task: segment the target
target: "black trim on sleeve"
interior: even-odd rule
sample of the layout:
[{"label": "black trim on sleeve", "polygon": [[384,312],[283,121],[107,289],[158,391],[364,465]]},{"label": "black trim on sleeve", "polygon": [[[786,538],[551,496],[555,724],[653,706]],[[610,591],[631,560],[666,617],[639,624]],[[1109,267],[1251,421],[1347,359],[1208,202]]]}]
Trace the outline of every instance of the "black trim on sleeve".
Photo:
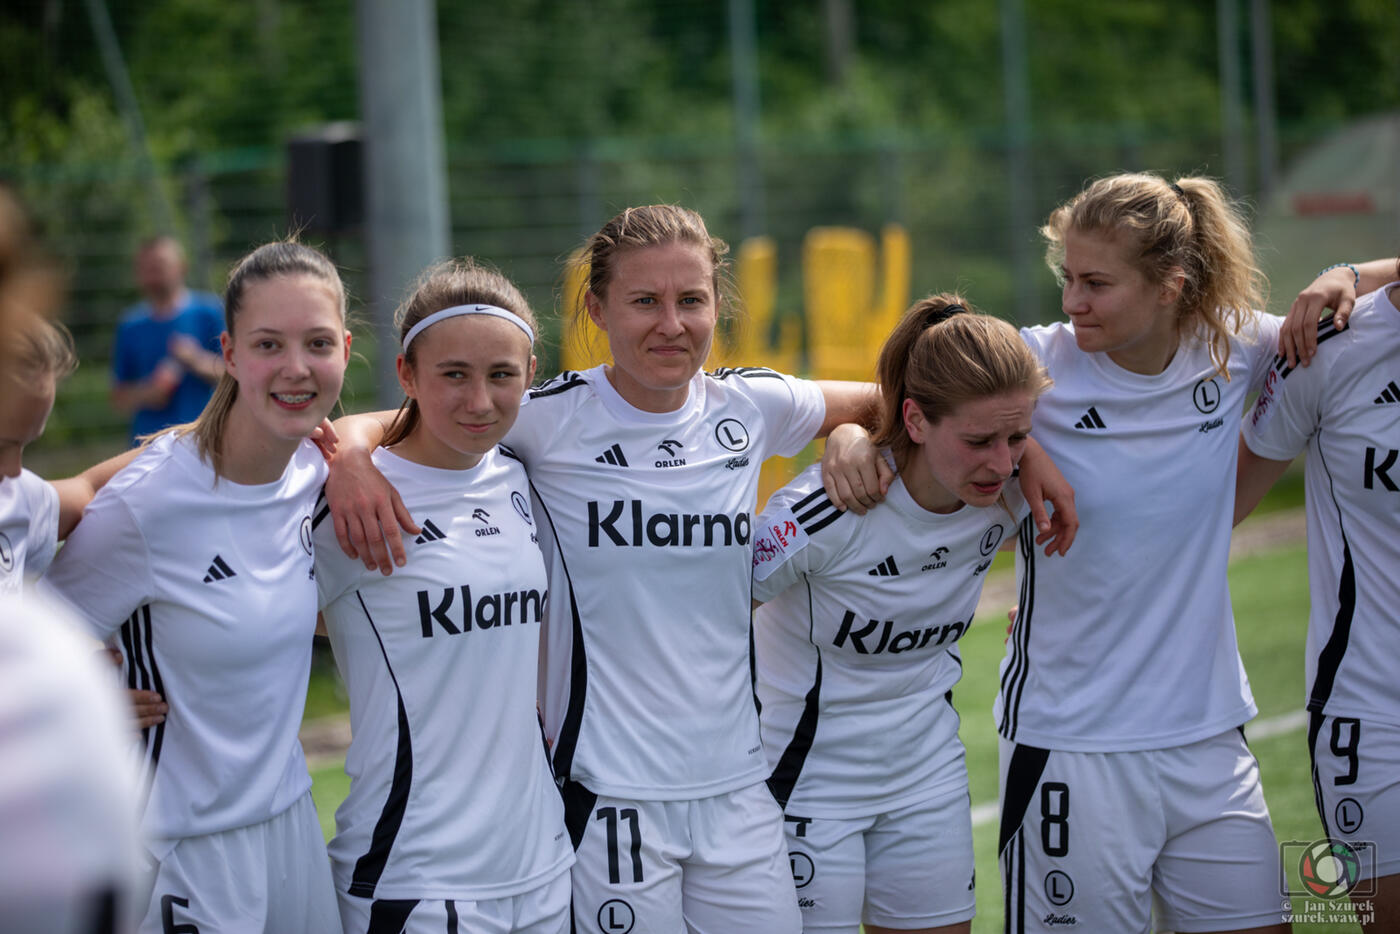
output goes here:
[{"label": "black trim on sleeve", "polygon": [[[1336,330],[1333,317],[1330,316],[1319,321],[1317,327],[1318,336],[1317,341],[1319,346],[1326,341],[1338,336],[1344,332]],[[1277,372],[1281,378],[1285,378],[1298,367],[1288,365],[1285,357],[1281,355],[1275,355],[1272,367]]]},{"label": "black trim on sleeve", "polygon": [[586,384],[586,381],[582,375],[574,371],[564,371],[534,389],[528,390],[528,396],[531,400],[556,395]]},{"label": "black trim on sleeve", "polygon": [[326,517],[330,515],[330,512],[326,496],[324,483],[319,491],[313,510],[312,527],[313,531],[317,528]]},{"label": "black trim on sleeve", "polygon": [[806,534],[811,535],[827,527],[845,514],[834,506],[822,487],[818,487],[816,490],[792,504],[789,508]]},{"label": "black trim on sleeve", "polygon": [[749,366],[745,367],[721,367],[708,373],[714,378],[721,381],[731,376],[738,376],[744,378],[783,378],[783,374],[769,368],[760,366]]}]

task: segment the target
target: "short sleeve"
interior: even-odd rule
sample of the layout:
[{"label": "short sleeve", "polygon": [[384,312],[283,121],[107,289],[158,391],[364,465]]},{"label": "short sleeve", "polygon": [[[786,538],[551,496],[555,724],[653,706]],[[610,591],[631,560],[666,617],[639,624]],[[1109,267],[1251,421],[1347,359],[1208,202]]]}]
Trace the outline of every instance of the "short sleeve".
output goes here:
[{"label": "short sleeve", "polygon": [[1041,325],[1020,328],[1019,333],[1022,340],[1043,365],[1046,360],[1050,341],[1054,332],[1053,327]]},{"label": "short sleeve", "polygon": [[60,550],[39,585],[40,590],[67,603],[100,640],[104,640],[125,622],[132,612],[155,597],[149,550],[143,534],[127,503],[105,487],[87,507],[81,521]]},{"label": "short sleeve", "polygon": [[1259,390],[1271,370],[1278,351],[1280,333],[1284,318],[1261,312],[1253,312],[1250,319],[1254,325],[1246,330],[1247,338],[1246,346],[1251,354],[1249,387],[1253,390]]},{"label": "short sleeve", "polygon": [[49,566],[54,556],[58,540],[59,496],[55,486],[25,470],[29,482],[25,485],[30,498],[30,523],[26,539],[25,576],[32,579],[41,576]]},{"label": "short sleeve", "polygon": [[354,588],[359,572],[364,570],[363,565],[343,552],[336,537],[333,520],[322,491],[313,513],[313,537],[315,561],[315,575],[318,593],[318,608],[323,609]]},{"label": "short sleeve", "polygon": [[1017,479],[1011,479],[1003,489],[1003,504],[1015,522],[1018,526],[1031,512],[1030,507],[1022,492]]},{"label": "short sleeve", "polygon": [[765,427],[763,456],[794,456],[814,439],[826,416],[825,401],[817,382],[782,374],[763,368],[717,370],[714,376],[750,400],[760,411]]},{"label": "short sleeve", "polygon": [[555,419],[552,415],[550,402],[532,399],[528,390],[524,397],[515,422],[502,441],[527,467],[548,448],[549,440],[556,434]]},{"label": "short sleeve", "polygon": [[1243,427],[1243,437],[1250,450],[1258,456],[1273,460],[1291,460],[1303,450],[1321,422],[1321,409],[1330,369],[1337,365],[1337,352],[1324,352],[1317,355],[1310,366],[1290,369],[1279,368],[1268,371],[1253,409],[1246,418]]},{"label": "short sleeve", "polygon": [[753,564],[753,597],[766,603],[810,573],[820,573],[830,559],[828,551],[832,545],[846,540],[849,536],[828,534],[816,539],[809,536],[808,529],[815,531],[844,515],[831,504],[821,484],[819,465],[812,465],[791,483],[773,494],[755,523],[752,548]]}]

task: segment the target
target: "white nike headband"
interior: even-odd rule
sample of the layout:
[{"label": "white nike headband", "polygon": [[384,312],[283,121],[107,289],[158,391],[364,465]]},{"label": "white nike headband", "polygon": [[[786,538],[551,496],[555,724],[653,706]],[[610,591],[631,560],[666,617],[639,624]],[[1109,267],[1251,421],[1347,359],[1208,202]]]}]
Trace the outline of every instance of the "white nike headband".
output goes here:
[{"label": "white nike headband", "polygon": [[485,315],[504,319],[514,324],[524,332],[533,344],[535,337],[533,330],[524,319],[510,311],[496,306],[481,304],[454,306],[432,313],[414,325],[404,337],[403,348],[406,353],[413,339],[429,326],[449,318],[467,315]]}]

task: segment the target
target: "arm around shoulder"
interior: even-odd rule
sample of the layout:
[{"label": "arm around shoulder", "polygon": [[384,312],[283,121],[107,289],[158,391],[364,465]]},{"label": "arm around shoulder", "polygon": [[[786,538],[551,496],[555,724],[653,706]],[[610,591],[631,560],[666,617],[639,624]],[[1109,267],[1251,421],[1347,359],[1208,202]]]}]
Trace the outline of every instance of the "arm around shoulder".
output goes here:
[{"label": "arm around shoulder", "polygon": [[1309,365],[1317,350],[1317,328],[1325,310],[1334,309],[1333,324],[1337,330],[1345,329],[1357,298],[1374,291],[1400,276],[1395,259],[1380,259],[1357,264],[1340,263],[1323,270],[1294,300],[1280,333],[1279,353],[1286,358],[1289,366]]},{"label": "arm around shoulder", "polygon": [[816,436],[822,438],[828,436],[837,425],[853,423],[873,432],[879,419],[880,397],[878,385],[874,383],[847,381],[817,380],[817,385],[822,393],[826,408],[826,414]]},{"label": "arm around shoulder", "polygon": [[338,544],[348,556],[362,560],[367,568],[390,574],[394,566],[403,566],[406,560],[400,529],[416,535],[421,530],[416,526],[398,494],[374,465],[370,455],[382,439],[394,416],[393,411],[344,416],[333,424],[339,445],[325,487],[327,503],[331,510]]},{"label": "arm around shoulder", "polygon": [[91,632],[100,639],[105,639],[128,619],[134,610],[155,597],[151,557],[144,533],[129,504],[121,496],[106,496],[89,505],[84,519],[72,533],[40,582],[41,589],[67,603],[87,624]]},{"label": "arm around shoulder", "polygon": [[136,448],[107,459],[72,477],[52,481],[52,485],[58,493],[59,505],[58,534],[59,541],[66,539],[82,517],[83,512],[96,494],[118,472],[132,462],[141,450]]}]

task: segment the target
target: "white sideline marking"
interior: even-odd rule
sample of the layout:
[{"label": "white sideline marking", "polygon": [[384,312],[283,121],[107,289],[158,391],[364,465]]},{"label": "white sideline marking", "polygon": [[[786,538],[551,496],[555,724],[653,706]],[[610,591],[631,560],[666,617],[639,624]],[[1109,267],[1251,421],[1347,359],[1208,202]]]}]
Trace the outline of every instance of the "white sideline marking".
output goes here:
[{"label": "white sideline marking", "polygon": [[[1273,717],[1258,720],[1246,725],[1246,732],[1249,737],[1261,739],[1288,733],[1304,728],[1308,722],[1307,710],[1296,710],[1291,712]],[[973,826],[979,826],[997,821],[999,817],[997,801],[972,806],[971,818]]]}]

